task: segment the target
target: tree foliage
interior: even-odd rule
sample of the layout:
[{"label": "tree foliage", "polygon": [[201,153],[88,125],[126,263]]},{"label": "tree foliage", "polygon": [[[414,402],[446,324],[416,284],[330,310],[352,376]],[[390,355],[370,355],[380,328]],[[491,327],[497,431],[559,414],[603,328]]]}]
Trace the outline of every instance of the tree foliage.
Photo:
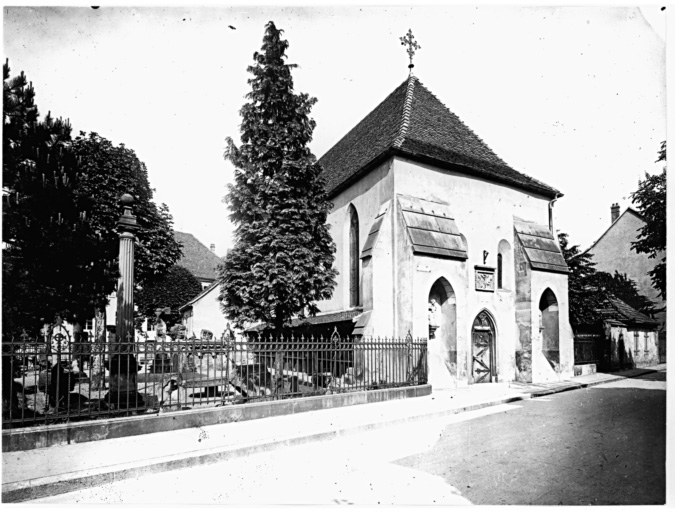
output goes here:
[{"label": "tree foliage", "polygon": [[291,71],[296,65],[285,63],[288,42],[280,37],[282,32],[270,21],[266,26],[261,52],[254,52],[254,65],[247,67],[252,76],[248,81],[251,88],[241,112],[241,144],[238,148],[229,137],[225,157],[235,166],[234,183],[229,186],[226,200],[231,211],[230,218],[235,226],[235,245],[218,271],[223,281],[220,298],[225,315],[239,325],[247,321],[264,321],[280,331],[293,315],[317,314],[316,301],[329,298],[335,285],[336,272],[333,268],[335,245],[330,236],[326,222],[331,206],[327,199],[319,165],[307,145],[311,141],[315,122],[308,116],[316,100],[303,93],[294,93]]},{"label": "tree foliage", "polygon": [[138,228],[136,235],[134,272],[135,282],[142,285],[152,283],[162,278],[181,256],[180,244],[175,240],[172,217],[165,203],[158,206],[153,202],[153,190],[150,186],[146,166],[139,160],[134,151],[122,144],[115,146],[108,140],[93,132],[88,135],[81,133],[73,142],[73,151],[78,159],[81,176],[75,199],[80,210],[91,212],[91,216],[87,215],[89,224],[98,236],[97,250],[99,255],[103,242],[115,246],[108,250],[116,257],[119,250],[119,242],[116,228],[121,212],[119,201],[122,194],[129,193],[136,199],[131,210],[136,217]]},{"label": "tree foliage", "polygon": [[[639,253],[646,253],[650,258],[661,259],[649,273],[655,288],[659,291],[659,295],[665,300],[666,295],[666,182],[666,165],[660,174],[651,175],[646,173],[645,179],[639,181],[638,188],[631,196],[634,203],[646,222],[640,230],[636,241],[632,243],[632,249]],[[656,162],[666,162],[666,142],[662,141]]]},{"label": "tree foliage", "polygon": [[94,308],[103,306],[116,285],[118,273],[116,260],[119,248],[116,224],[122,211],[118,199],[127,191],[136,197],[134,211],[140,227],[136,247],[136,282],[151,281],[171,267],[180,256],[180,247],[173,238],[171,217],[166,207],[154,205],[145,167],[132,151],[121,145],[116,147],[110,142],[94,133],[72,139],[69,122],[48,115],[41,121],[34,101],[35,93],[24,74],[11,78],[9,65],[5,62],[3,89],[3,334],[18,334],[24,329],[33,333],[44,321],[51,321],[57,312],[70,321],[81,321],[94,315]]},{"label": "tree foliage", "polygon": [[559,232],[558,239],[562,252],[570,272],[568,276],[568,299],[570,323],[574,325],[590,325],[596,323],[599,318],[596,311],[601,304],[601,299],[595,288],[593,280],[596,273],[595,266],[591,254],[581,252],[578,245],[570,245],[568,234]]},{"label": "tree foliage", "polygon": [[596,272],[592,279],[593,284],[603,296],[613,296],[621,300],[633,308],[648,315],[653,314],[655,311],[653,302],[639,292],[636,283],[626,275],[616,271],[613,275],[606,272]]},{"label": "tree foliage", "polygon": [[570,271],[568,278],[568,298],[570,322],[574,326],[595,324],[602,319],[597,310],[605,307],[608,298],[618,298],[637,310],[649,315],[653,312],[653,303],[639,292],[635,282],[626,275],[617,272],[613,275],[606,272],[600,272],[596,270],[592,254],[580,252],[578,245],[570,245],[568,233],[559,233],[558,238],[562,253]]},{"label": "tree foliage", "polygon": [[194,298],[202,292],[202,287],[200,281],[187,269],[179,265],[175,265],[168,270],[164,277],[144,287],[135,294],[135,303],[142,318],[150,318],[154,316],[157,309],[170,308],[171,312],[162,316],[169,327],[180,322],[179,308]]}]

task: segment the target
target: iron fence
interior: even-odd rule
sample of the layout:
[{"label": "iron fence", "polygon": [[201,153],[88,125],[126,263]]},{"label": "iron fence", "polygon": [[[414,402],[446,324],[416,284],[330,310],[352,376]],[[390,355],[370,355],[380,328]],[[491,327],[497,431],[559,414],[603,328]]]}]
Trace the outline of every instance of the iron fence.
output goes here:
[{"label": "iron fence", "polygon": [[2,343],[3,405],[3,429],[206,407],[422,384],[427,382],[427,339],[413,340],[410,334],[404,339],[382,338],[342,338],[335,333],[331,338],[297,337],[262,338],[256,337],[209,339],[171,339],[166,336],[124,345],[73,343],[67,336],[55,343],[24,338]]}]

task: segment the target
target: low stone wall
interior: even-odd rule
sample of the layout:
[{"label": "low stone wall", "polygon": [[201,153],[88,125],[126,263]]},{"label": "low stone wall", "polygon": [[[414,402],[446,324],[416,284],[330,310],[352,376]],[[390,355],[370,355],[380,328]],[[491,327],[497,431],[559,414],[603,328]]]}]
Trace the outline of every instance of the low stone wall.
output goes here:
[{"label": "low stone wall", "polygon": [[281,415],[290,414],[390,400],[425,396],[431,394],[431,384],[345,393],[238,405],[229,405],[215,408],[160,413],[152,415],[79,422],[59,425],[14,429],[2,432],[2,452],[28,450],[66,444],[80,443],[167,431],[226,423],[252,420]]}]

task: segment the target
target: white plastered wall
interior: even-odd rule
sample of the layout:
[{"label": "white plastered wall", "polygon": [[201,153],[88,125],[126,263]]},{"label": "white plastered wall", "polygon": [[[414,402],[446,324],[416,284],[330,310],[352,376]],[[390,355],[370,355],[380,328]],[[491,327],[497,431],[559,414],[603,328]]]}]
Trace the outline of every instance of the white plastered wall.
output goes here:
[{"label": "white plastered wall", "polygon": [[[405,335],[405,312],[409,307],[413,314],[413,337],[428,337],[427,305],[429,290],[438,278],[443,277],[452,285],[457,301],[457,356],[458,372],[457,385],[465,385],[472,380],[471,328],[474,320],[481,311],[486,310],[494,320],[496,332],[496,359],[498,379],[504,382],[515,380],[515,354],[518,331],[515,315],[515,282],[512,268],[507,274],[502,289],[491,292],[475,290],[475,264],[496,267],[500,241],[505,240],[511,248],[508,260],[512,266],[514,241],[513,216],[542,224],[548,224],[548,200],[510,187],[412,162],[398,157],[394,161],[395,192],[449,204],[459,230],[467,238],[468,258],[466,262],[418,255],[408,264],[407,273],[415,278],[396,280],[399,314],[398,331]],[[404,226],[396,222],[397,249],[410,252]],[[404,258],[399,258],[399,265],[406,264]],[[483,250],[488,252],[487,259],[483,260]]]},{"label": "white plastered wall", "polygon": [[[566,274],[543,272],[534,270],[531,274],[532,278],[532,376],[533,382],[547,382],[565,380],[573,377],[574,354],[572,329],[569,321],[568,298],[568,278]],[[543,340],[542,333],[539,327],[539,305],[541,297],[547,288],[551,290],[555,296],[558,304],[560,371],[556,373],[549,363],[543,353]]]},{"label": "white plastered wall", "polygon": [[[391,198],[393,187],[393,176],[390,170],[390,161],[382,164],[355,183],[347,188],[331,199],[333,208],[327,219],[330,229],[330,233],[336,245],[334,268],[338,270],[339,274],[336,278],[336,286],[331,299],[318,302],[318,307],[322,313],[346,310],[350,308],[349,281],[349,208],[352,204],[357,211],[359,222],[359,253],[362,249],[382,203]],[[360,275],[362,280],[364,275],[363,268]]]}]

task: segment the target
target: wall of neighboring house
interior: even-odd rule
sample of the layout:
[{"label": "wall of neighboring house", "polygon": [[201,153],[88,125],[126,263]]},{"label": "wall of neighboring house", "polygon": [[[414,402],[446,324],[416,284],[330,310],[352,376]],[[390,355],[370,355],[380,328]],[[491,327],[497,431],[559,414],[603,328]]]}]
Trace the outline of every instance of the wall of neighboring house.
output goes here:
[{"label": "wall of neighboring house", "polygon": [[609,339],[610,347],[611,369],[630,368],[641,368],[659,364],[658,341],[658,334],[656,330],[643,328],[638,326],[612,326],[606,325],[605,330],[605,336]]},{"label": "wall of neighboring house", "polygon": [[660,307],[666,304],[658,296],[658,291],[652,287],[651,278],[648,274],[661,259],[664,255],[659,255],[657,259],[649,258],[648,254],[638,253],[631,249],[631,244],[637,239],[638,233],[645,223],[638,215],[631,210],[626,210],[589,251],[593,256],[593,260],[596,264],[596,270],[607,272],[612,274],[616,271],[626,275],[635,281],[640,292]]},{"label": "wall of neighboring house", "polygon": [[219,338],[225,330],[228,322],[220,308],[220,303],[218,297],[220,290],[220,286],[215,286],[207,292],[193,303],[191,308],[183,313],[183,325],[185,325],[187,330],[186,334],[189,338],[193,336],[199,337],[203,329],[207,330],[212,332],[215,338]]}]

